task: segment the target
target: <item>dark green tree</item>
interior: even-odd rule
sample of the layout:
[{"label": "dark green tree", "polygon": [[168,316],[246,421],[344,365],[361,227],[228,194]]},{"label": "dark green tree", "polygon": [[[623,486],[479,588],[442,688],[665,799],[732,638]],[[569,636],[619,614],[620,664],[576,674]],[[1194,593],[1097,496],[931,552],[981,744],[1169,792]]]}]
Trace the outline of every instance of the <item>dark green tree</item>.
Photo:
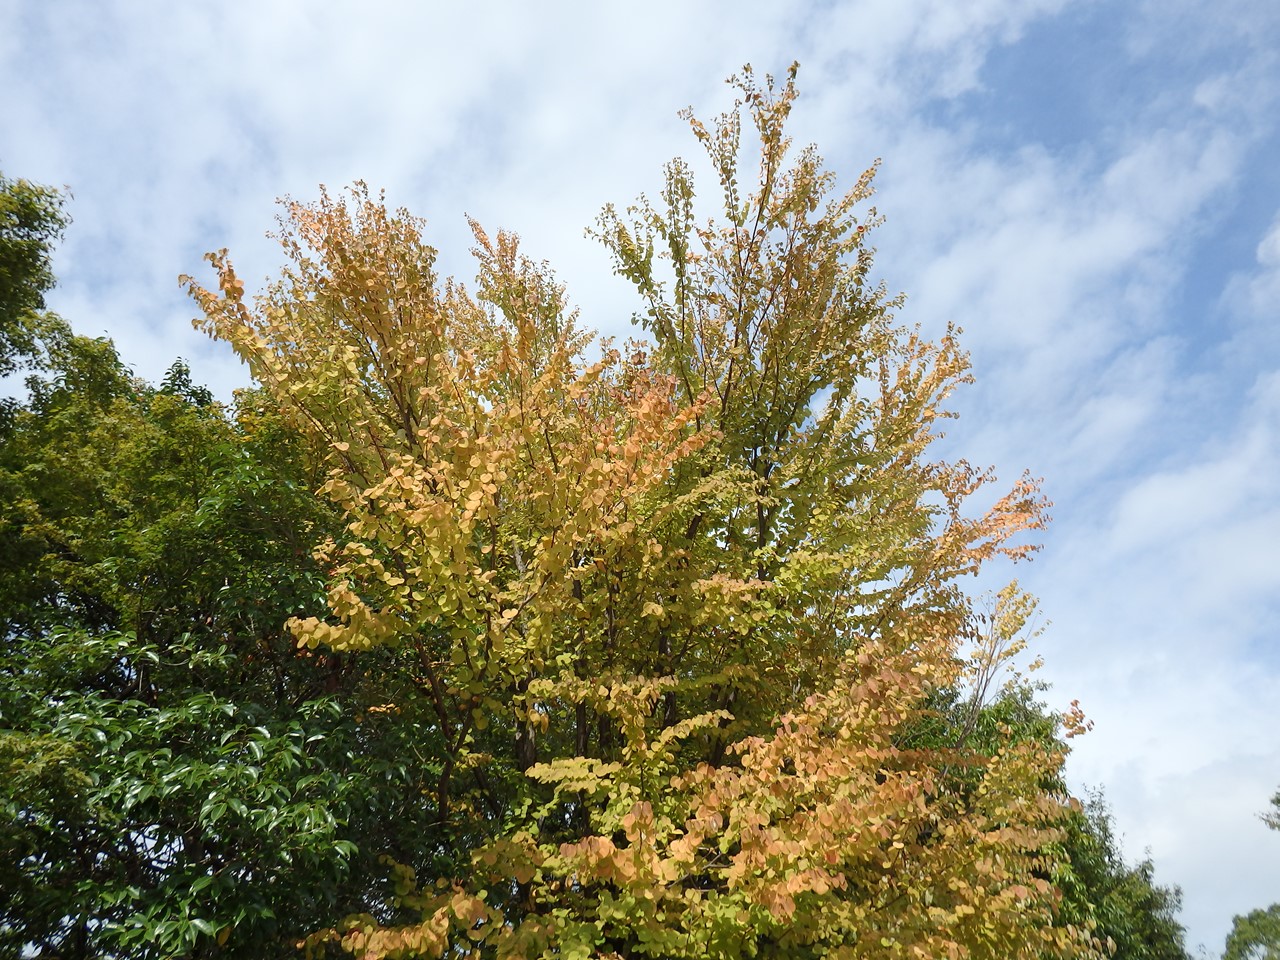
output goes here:
[{"label": "dark green tree", "polygon": [[1280,830],[1280,790],[1271,798],[1271,804],[1274,809],[1272,812],[1262,814],[1261,817],[1266,824],[1273,829]]},{"label": "dark green tree", "polygon": [[358,656],[300,652],[281,627],[289,617],[319,610],[322,580],[310,546],[334,528],[332,514],[311,492],[320,481],[307,453],[255,393],[244,393],[232,412],[218,405],[179,362],[156,389],[133,378],[109,342],[65,334],[47,341],[46,372],[29,380],[30,396],[5,422],[0,450],[0,532],[11,547],[0,558],[0,884],[0,956],[81,957],[285,956],[322,916],[370,911],[391,919],[383,855],[427,871],[442,844],[421,795],[433,788],[441,771],[414,758],[433,755],[433,729],[416,710],[412,665],[392,668],[388,651]]},{"label": "dark green tree", "polygon": [[[1190,960],[1178,914],[1181,904],[1181,890],[1155,882],[1154,866],[1149,856],[1134,865],[1125,860],[1110,811],[1100,790],[1074,805],[1074,810],[1060,826],[1062,834],[1044,873],[1062,893],[1058,908],[1061,921],[1090,930],[1116,960]],[[1089,728],[1075,704],[1065,715],[1051,711],[1042,698],[1048,688],[1012,666],[1015,658],[1034,637],[1035,601],[1012,585],[1000,596],[1008,613],[999,615],[999,604],[976,619],[976,651],[988,666],[978,671],[979,680],[964,690],[951,688],[936,692],[932,723],[922,725],[911,744],[933,747],[949,743],[972,749],[980,757],[1009,746],[1029,742],[1050,745],[1064,742]],[[959,767],[952,790],[963,793],[971,789],[969,773]],[[1065,795],[1068,785],[1060,779],[1047,787]]]},{"label": "dark green tree", "polygon": [[1113,818],[1101,793],[1096,793],[1084,804],[1079,814],[1069,822],[1063,846],[1069,862],[1056,879],[1064,894],[1063,910],[1094,918],[1098,938],[1115,945],[1113,956],[1119,960],[1190,960],[1185,943],[1185,931],[1178,919],[1182,893],[1177,887],[1161,885],[1155,882],[1153,862],[1148,855],[1134,865],[1125,861],[1115,831]]}]

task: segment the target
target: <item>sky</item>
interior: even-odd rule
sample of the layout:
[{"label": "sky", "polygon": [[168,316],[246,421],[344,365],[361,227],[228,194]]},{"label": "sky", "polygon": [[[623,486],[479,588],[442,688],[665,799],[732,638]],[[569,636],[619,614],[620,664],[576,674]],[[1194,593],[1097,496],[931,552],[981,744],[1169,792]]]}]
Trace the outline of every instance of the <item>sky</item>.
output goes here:
[{"label": "sky", "polygon": [[1280,5],[1271,0],[745,0],[435,4],[384,0],[186,4],[90,0],[0,0],[0,171],[69,190],[73,223],[54,261],[60,282],[49,303],[82,334],[110,336],[137,375],[156,381],[178,356],[223,399],[248,379],[229,349],[194,332],[179,274],[211,279],[201,255],[226,246],[246,280],[267,279],[282,263],[269,232],[281,195],[307,200],[360,179],[426,219],[444,272],[471,277],[467,216],[520,233],[526,253],[551,262],[589,327],[625,337],[635,303],[601,247],[583,235],[603,205],[658,192],[663,162],[698,151],[679,109],[714,117],[733,102],[724,80],[747,63],[776,76],[801,63],[792,137],[815,145],[846,186],[877,159],[877,275],[907,298],[898,319],[934,335],[960,324],[977,382],[957,395],[943,453],[991,465],[1010,483],[1025,469],[1044,479],[1055,517],[1034,563],[1003,571],[1040,597],[1047,700],[1058,709],[1078,698],[1096,728],[1074,744],[1068,771],[1075,789],[1104,788],[1129,858],[1153,857],[1157,881],[1182,887],[1189,944],[1219,953],[1233,915],[1280,901],[1280,837],[1257,819],[1280,784],[1280,562],[1280,61]]}]

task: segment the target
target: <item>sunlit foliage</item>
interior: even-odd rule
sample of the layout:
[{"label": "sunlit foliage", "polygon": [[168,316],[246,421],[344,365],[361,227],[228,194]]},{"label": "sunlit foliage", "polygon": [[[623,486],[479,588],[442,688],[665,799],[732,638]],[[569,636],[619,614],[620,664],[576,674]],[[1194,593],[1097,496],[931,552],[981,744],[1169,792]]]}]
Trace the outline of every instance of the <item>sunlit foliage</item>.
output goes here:
[{"label": "sunlit foliage", "polygon": [[279,237],[293,265],[253,302],[224,252],[212,256],[217,290],[188,281],[208,332],[231,343],[293,427],[326,455],[325,493],[342,510],[346,528],[315,553],[327,573],[327,613],[289,623],[300,647],[320,650],[411,649],[439,732],[443,766],[431,798],[437,820],[470,847],[463,870],[422,878],[398,865],[398,903],[422,918],[407,924],[357,916],[309,940],[313,952],[335,943],[361,956],[910,956],[1031,957],[1088,954],[1101,948],[1086,927],[1058,923],[1052,856],[1071,808],[1059,785],[1061,741],[1014,737],[981,750],[964,738],[920,746],[940,690],[981,687],[1013,649],[1028,605],[1008,591],[986,633],[959,581],[994,558],[1026,556],[1022,535],[1043,525],[1045,502],[1025,477],[984,511],[970,507],[991,475],[929,454],[949,393],[969,375],[953,331],[935,343],[893,321],[894,300],[870,279],[871,170],[843,195],[813,149],[794,150],[783,129],[797,90],[743,73],[736,107],[709,125],[687,116],[720,183],[720,217],[701,220],[690,167],[671,162],[659,200],[603,213],[594,230],[641,298],[640,322],[653,340],[604,347],[597,358],[549,270],[521,255],[515,236],[474,227],[479,274],[474,290],[438,276],[419,221],[356,186],[348,197],[287,204]]}]

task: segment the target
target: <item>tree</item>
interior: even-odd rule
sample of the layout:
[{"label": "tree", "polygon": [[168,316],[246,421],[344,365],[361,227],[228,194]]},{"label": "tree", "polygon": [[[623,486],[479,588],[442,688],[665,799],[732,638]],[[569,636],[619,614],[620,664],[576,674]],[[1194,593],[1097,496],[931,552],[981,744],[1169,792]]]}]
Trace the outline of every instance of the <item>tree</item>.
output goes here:
[{"label": "tree", "polygon": [[1280,956],[1280,904],[1275,904],[1268,908],[1255,910],[1246,915],[1235,917],[1224,948],[1223,960],[1277,960]]},{"label": "tree", "polygon": [[22,179],[10,180],[0,174],[0,375],[11,373],[23,360],[30,361],[38,352],[42,329],[55,321],[41,313],[45,307],[44,294],[55,284],[51,264],[52,247],[61,236],[67,222],[63,197],[56,191]]},{"label": "tree", "polygon": [[[1280,904],[1274,904],[1268,908],[1255,910],[1245,915],[1238,915],[1233,920],[1233,927],[1227,938],[1223,956],[1224,960],[1280,960]],[[1264,814],[1260,817],[1270,828],[1280,830],[1280,790],[1270,800],[1274,811]]]},{"label": "tree", "polygon": [[66,335],[51,342],[44,376],[30,379],[31,394],[4,426],[0,471],[6,549],[0,562],[0,871],[0,957],[281,957],[325,915],[375,909],[385,902],[383,855],[429,866],[438,843],[417,801],[432,770],[404,758],[431,744],[432,735],[412,708],[393,713],[382,708],[414,675],[385,650],[357,658],[299,652],[282,628],[288,616],[318,610],[323,582],[309,556],[310,543],[332,528],[332,513],[310,493],[318,483],[306,450],[255,392],[243,394],[234,412],[216,405],[179,361],[157,389],[132,378],[109,342]]},{"label": "tree", "polygon": [[1154,883],[1154,865],[1149,857],[1131,866],[1124,861],[1116,839],[1111,815],[1101,795],[1096,795],[1069,821],[1063,845],[1068,859],[1057,879],[1064,892],[1063,911],[1083,922],[1092,920],[1096,938],[1114,945],[1113,956],[1125,960],[1191,960],[1185,945],[1185,931],[1176,917],[1181,905],[1181,890]]},{"label": "tree", "polygon": [[[870,194],[871,170],[841,197],[812,147],[791,156],[782,128],[796,96],[794,82],[758,84],[749,70],[735,82],[742,99],[710,127],[688,117],[721,183],[723,220],[697,220],[692,172],[680,160],[669,164],[660,202],[604,212],[595,231],[640,295],[652,343],[606,344],[597,362],[549,269],[521,256],[515,236],[473,226],[479,270],[476,290],[437,277],[420,221],[356,187],[349,198],[287,204],[279,239],[294,265],[254,303],[224,252],[212,255],[217,292],[186,279],[208,332],[231,343],[290,424],[327,456],[326,493],[342,512],[346,528],[315,551],[327,575],[327,612],[289,621],[304,650],[409,650],[434,727],[439,773],[429,800],[446,852],[419,886],[412,866],[396,866],[397,903],[414,921],[359,915],[310,939],[312,951],[335,943],[362,956],[1079,956],[1099,948],[1086,929],[1059,922],[1052,875],[1070,806],[1057,780],[1065,749],[1058,739],[916,746],[941,690],[984,681],[1006,654],[964,656],[980,625],[959,580],[998,556],[1025,557],[1019,535],[1043,525],[1045,503],[1026,477],[977,517],[966,508],[990,474],[927,457],[948,393],[968,376],[952,331],[935,344],[893,322],[894,301],[870,281],[871,253],[857,207]],[[743,115],[759,138],[758,183],[748,193],[740,167]],[[1025,604],[1010,593],[995,620],[1008,633]]]}]

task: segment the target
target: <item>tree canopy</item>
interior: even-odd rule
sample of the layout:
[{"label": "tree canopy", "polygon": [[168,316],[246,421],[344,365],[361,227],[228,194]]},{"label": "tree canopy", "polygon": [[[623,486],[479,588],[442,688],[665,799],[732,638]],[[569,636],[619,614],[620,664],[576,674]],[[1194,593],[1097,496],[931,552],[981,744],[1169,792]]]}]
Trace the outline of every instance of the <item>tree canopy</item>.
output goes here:
[{"label": "tree canopy", "polygon": [[[928,457],[948,393],[967,378],[967,363],[951,332],[935,343],[893,322],[894,301],[870,279],[870,171],[842,196],[813,148],[793,152],[782,128],[796,96],[792,77],[781,86],[738,78],[739,105],[709,126],[688,117],[720,180],[721,217],[698,220],[691,169],[672,162],[659,200],[603,213],[595,231],[640,295],[651,341],[586,359],[586,338],[549,271],[520,254],[515,236],[474,227],[479,274],[475,290],[437,277],[420,221],[356,187],[349,197],[288,204],[279,237],[294,266],[253,303],[225,253],[212,255],[218,291],[188,281],[210,333],[231,343],[292,425],[326,456],[328,494],[346,526],[316,550],[328,579],[326,612],[289,622],[304,649],[414,649],[442,738],[443,768],[431,801],[457,852],[458,868],[419,888],[407,868],[398,901],[420,916],[409,924],[355,916],[327,935],[362,956],[442,955],[460,950],[499,956],[957,955],[1006,957],[1089,952],[1089,929],[1057,923],[1050,857],[1071,808],[1059,787],[1060,743],[1011,739],[980,752],[967,742],[912,747],[936,690],[980,683],[1012,644],[1023,601],[1009,592],[990,627],[1002,641],[970,657],[980,626],[958,581],[997,556],[1026,556],[1020,536],[1043,525],[1045,502],[1025,477],[983,513],[968,508],[990,474]],[[743,127],[758,141],[756,185],[742,183]]]},{"label": "tree canopy", "polygon": [[41,327],[49,321],[42,313],[45,306],[44,295],[54,284],[51,255],[53,246],[61,236],[67,224],[63,196],[57,191],[22,179],[10,180],[0,173],[0,375],[10,373],[36,353]]},{"label": "tree canopy", "polygon": [[[970,379],[956,330],[932,341],[894,318],[899,301],[873,278],[871,168],[843,193],[813,148],[795,149],[784,133],[797,89],[743,72],[733,109],[708,124],[685,114],[717,180],[709,217],[688,163],[670,162],[658,198],[605,209],[592,230],[638,295],[641,338],[619,346],[585,331],[549,268],[524,256],[515,235],[474,225],[475,283],[440,278],[420,220],[364,188],[285,205],[278,234],[291,266],[253,299],[224,251],[211,255],[216,286],[185,278],[207,332],[232,344],[258,384],[223,407],[179,360],[157,386],[133,377],[109,341],[77,337],[61,323],[10,323],[5,357],[40,358],[27,396],[0,425],[0,526],[10,547],[0,561],[0,957],[503,957],[1183,957],[1176,893],[1121,859],[1105,808],[1073,800],[1061,776],[1068,740],[1089,726],[1078,708],[1051,713],[1021,671],[1036,604],[1014,583],[982,603],[964,585],[994,561],[1027,558],[1049,506],[1029,476],[998,489],[993,474],[934,452],[950,393]],[[63,225],[59,195],[23,186],[35,216],[32,268],[3,293],[2,317],[33,317],[51,280],[47,246]]]}]

